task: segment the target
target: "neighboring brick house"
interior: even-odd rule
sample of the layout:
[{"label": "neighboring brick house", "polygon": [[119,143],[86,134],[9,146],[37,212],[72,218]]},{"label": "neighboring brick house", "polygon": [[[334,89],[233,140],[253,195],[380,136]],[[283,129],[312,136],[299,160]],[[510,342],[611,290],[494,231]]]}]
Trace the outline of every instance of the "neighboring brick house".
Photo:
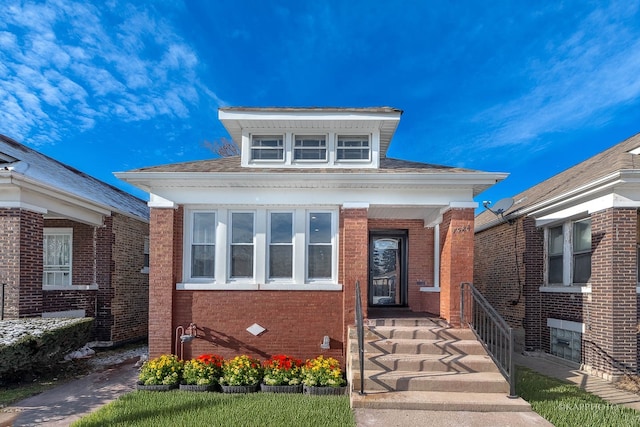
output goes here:
[{"label": "neighboring brick house", "polygon": [[148,244],[149,222],[146,202],[31,149],[5,136],[0,135],[0,247],[1,319],[11,319],[40,316],[45,317],[95,317],[93,344],[107,346],[146,338],[148,331]]},{"label": "neighboring brick house", "polygon": [[220,108],[219,118],[241,150],[241,156],[149,167],[115,174],[120,178],[150,193],[151,220],[150,305],[150,357],[179,350],[177,331],[194,323],[199,337],[184,347],[185,357],[213,351],[226,357],[244,353],[260,357],[282,352],[303,358],[326,354],[344,360],[347,326],[354,323],[356,281],[361,282],[363,307],[391,308],[433,313],[459,325],[459,283],[472,280],[474,196],[504,178],[505,174],[483,172],[386,158],[386,151],[403,112],[392,108],[239,108]]},{"label": "neighboring brick house", "polygon": [[529,351],[541,351],[581,364],[584,369],[613,380],[624,372],[636,372],[638,367],[638,263],[640,187],[640,135],[636,135],[585,161],[515,196],[513,206],[500,216],[486,210],[476,217],[474,283],[512,326],[524,332],[524,348]]}]

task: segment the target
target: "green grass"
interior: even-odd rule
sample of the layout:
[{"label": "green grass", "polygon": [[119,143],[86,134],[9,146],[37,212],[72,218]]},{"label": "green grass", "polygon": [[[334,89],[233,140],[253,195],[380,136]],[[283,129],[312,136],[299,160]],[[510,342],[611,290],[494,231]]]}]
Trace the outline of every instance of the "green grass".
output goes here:
[{"label": "green grass", "polygon": [[618,405],[610,404],[599,397],[589,393],[578,387],[560,380],[544,376],[526,368],[518,367],[516,374],[516,391],[518,395],[529,402],[533,410],[549,421],[556,427],[625,427],[640,426],[640,412]]},{"label": "green grass", "polygon": [[299,394],[254,393],[246,394],[203,393],[179,391],[166,392],[136,391],[125,395],[73,424],[72,427],[125,426],[147,426],[151,427],[174,426],[241,426],[245,427],[258,426],[291,426],[328,427],[355,426],[354,416],[349,406],[348,396],[312,396]]}]

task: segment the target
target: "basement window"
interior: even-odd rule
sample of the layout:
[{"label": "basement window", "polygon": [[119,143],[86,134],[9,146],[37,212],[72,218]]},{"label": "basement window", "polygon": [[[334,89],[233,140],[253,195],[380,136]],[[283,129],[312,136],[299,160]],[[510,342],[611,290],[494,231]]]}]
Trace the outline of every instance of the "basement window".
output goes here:
[{"label": "basement window", "polygon": [[584,325],[577,322],[564,321],[556,319],[547,319],[547,323],[550,328],[550,351],[552,355],[577,363],[581,363],[582,359],[581,354],[581,347]]}]

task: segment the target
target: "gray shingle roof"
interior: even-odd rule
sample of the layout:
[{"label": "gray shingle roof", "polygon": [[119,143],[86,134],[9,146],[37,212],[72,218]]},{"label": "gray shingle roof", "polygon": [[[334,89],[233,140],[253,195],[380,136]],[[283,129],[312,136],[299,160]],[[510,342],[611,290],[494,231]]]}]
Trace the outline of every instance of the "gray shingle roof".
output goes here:
[{"label": "gray shingle roof", "polygon": [[146,202],[134,196],[74,168],[58,161],[28,147],[6,136],[0,134],[0,152],[17,160],[13,163],[1,163],[0,167],[11,167],[12,173],[15,173],[92,202],[108,207],[112,210],[133,216],[148,221],[149,217],[149,212]]},{"label": "gray shingle roof", "polygon": [[[507,211],[505,215],[518,211],[563,194],[618,171],[640,169],[640,156],[628,152],[640,147],[640,133],[639,133],[588,159],[536,185],[514,196],[514,200],[519,201]],[[488,211],[484,211],[477,216],[475,221],[476,227],[487,224],[495,219],[495,215]]]},{"label": "gray shingle roof", "polygon": [[128,172],[194,172],[201,173],[205,172],[218,173],[241,173],[245,174],[256,173],[336,173],[449,173],[475,173],[479,171],[467,169],[387,158],[380,159],[380,169],[364,168],[290,168],[276,168],[272,167],[266,168],[241,167],[240,155],[231,157],[179,163],[140,168]]}]

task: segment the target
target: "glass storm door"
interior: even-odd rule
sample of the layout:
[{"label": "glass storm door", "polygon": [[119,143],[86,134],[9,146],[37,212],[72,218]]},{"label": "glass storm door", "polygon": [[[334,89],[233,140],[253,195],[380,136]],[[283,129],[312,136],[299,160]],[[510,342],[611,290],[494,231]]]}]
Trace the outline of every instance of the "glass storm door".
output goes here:
[{"label": "glass storm door", "polygon": [[404,263],[404,249],[406,238],[404,235],[392,234],[372,234],[370,237],[370,258],[369,263],[370,267],[369,282],[369,304],[372,306],[397,306],[406,304],[405,295],[406,284],[405,275],[406,267]]}]

